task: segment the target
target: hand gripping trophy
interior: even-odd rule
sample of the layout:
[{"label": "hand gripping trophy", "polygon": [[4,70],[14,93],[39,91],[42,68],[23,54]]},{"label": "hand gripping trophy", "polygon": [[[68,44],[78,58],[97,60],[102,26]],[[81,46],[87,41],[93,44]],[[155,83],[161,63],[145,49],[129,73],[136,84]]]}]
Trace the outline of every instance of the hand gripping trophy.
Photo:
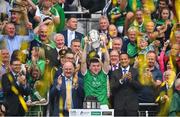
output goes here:
[{"label": "hand gripping trophy", "polygon": [[103,42],[106,42],[102,40],[105,38],[106,40],[106,35],[105,34],[101,34],[96,30],[92,29],[94,30],[91,30],[88,34],[88,38],[89,42],[88,47],[88,52],[96,51],[95,52],[99,55],[100,59],[102,54],[101,48],[102,50],[101,46],[104,46],[102,45],[106,43]]}]

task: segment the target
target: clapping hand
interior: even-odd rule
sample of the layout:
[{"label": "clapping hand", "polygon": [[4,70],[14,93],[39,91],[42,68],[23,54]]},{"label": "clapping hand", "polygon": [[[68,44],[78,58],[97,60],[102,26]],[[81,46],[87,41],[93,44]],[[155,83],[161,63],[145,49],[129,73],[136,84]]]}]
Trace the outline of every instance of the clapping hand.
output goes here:
[{"label": "clapping hand", "polygon": [[73,80],[73,85],[76,90],[78,87],[78,72],[75,72]]},{"label": "clapping hand", "polygon": [[169,97],[166,95],[165,94],[162,98],[162,102],[164,102],[164,103],[168,101],[169,101]]},{"label": "clapping hand", "polygon": [[26,79],[25,75],[24,75],[20,73],[17,78],[17,81],[22,85],[26,85],[27,80]]},{"label": "clapping hand", "polygon": [[127,78],[130,82],[132,80],[132,76],[131,72],[128,72],[127,74]]},{"label": "clapping hand", "polygon": [[147,79],[152,83],[154,83],[154,80],[151,72],[149,68],[146,68],[146,70],[144,76],[145,78],[149,78]]},{"label": "clapping hand", "polygon": [[57,80],[58,85],[61,86],[62,82],[62,76],[60,75]]},{"label": "clapping hand", "polygon": [[127,72],[129,73],[125,73],[123,76],[123,79],[126,80],[132,81],[130,80],[132,80],[132,76],[131,72]]}]

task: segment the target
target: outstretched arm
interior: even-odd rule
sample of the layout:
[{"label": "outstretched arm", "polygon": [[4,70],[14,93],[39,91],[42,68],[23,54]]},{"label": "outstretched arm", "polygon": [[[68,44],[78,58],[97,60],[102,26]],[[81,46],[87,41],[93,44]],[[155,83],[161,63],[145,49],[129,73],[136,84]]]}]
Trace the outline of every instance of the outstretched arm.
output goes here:
[{"label": "outstretched arm", "polygon": [[102,67],[105,73],[108,73],[110,68],[109,66],[110,62],[109,64],[110,59],[109,55],[106,44],[105,41],[106,43],[106,37],[104,36],[103,35],[101,39],[103,42],[104,52],[104,56],[105,60],[103,66]]},{"label": "outstretched arm", "polygon": [[82,53],[82,57],[81,61],[82,59],[81,64],[81,72],[84,76],[85,75],[87,68],[86,60],[87,54],[86,52],[87,48],[88,41],[88,37],[85,37],[84,39],[85,43],[84,48]]}]

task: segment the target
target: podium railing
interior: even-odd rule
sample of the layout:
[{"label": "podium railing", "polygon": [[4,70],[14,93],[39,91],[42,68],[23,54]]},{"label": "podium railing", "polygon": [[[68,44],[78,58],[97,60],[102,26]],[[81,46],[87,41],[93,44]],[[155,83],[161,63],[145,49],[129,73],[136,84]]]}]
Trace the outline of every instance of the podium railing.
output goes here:
[{"label": "podium railing", "polygon": [[139,103],[139,107],[138,114],[140,116],[146,116],[144,117],[152,116],[156,116],[158,112],[159,104],[157,103]]},{"label": "podium railing", "polygon": [[69,117],[89,117],[93,116],[104,117],[114,117],[114,109],[70,109],[69,113]]}]

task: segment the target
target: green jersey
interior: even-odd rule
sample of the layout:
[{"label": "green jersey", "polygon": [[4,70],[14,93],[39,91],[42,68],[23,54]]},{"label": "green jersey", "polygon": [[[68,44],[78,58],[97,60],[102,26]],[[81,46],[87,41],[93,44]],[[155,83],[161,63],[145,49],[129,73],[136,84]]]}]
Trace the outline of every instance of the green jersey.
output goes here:
[{"label": "green jersey", "polygon": [[135,27],[137,31],[144,33],[146,32],[145,27],[144,20],[143,23],[139,25],[137,21],[135,19],[132,24],[131,23],[130,27]]},{"label": "green jersey", "polygon": [[180,116],[180,94],[178,92],[174,92],[172,99],[171,105],[169,111],[169,116]]},{"label": "green jersey", "polygon": [[138,53],[138,50],[137,45],[138,44],[134,43],[129,42],[127,46],[127,52],[130,58],[131,58],[135,57]]},{"label": "green jersey", "polygon": [[121,14],[121,16],[119,18],[115,19],[114,24],[117,26],[123,26],[124,24],[127,11],[126,8],[123,10],[118,6],[117,6],[113,8],[112,9],[109,13],[110,17],[113,15]]},{"label": "green jersey", "polygon": [[128,11],[130,11],[135,12],[137,8],[138,9],[142,8],[142,5],[141,0],[128,0],[128,4],[127,7]]},{"label": "green jersey", "polygon": [[107,75],[102,69],[97,75],[93,75],[88,69],[86,73],[84,76],[84,86],[85,96],[93,96],[97,97],[97,98],[101,105],[109,104],[108,103],[107,88]]},{"label": "green jersey", "polygon": [[56,3],[58,4],[56,4],[53,6],[57,11],[59,15],[60,20],[60,24],[56,26],[56,32],[60,32],[64,29],[65,25],[65,14],[63,9],[60,4]]}]

